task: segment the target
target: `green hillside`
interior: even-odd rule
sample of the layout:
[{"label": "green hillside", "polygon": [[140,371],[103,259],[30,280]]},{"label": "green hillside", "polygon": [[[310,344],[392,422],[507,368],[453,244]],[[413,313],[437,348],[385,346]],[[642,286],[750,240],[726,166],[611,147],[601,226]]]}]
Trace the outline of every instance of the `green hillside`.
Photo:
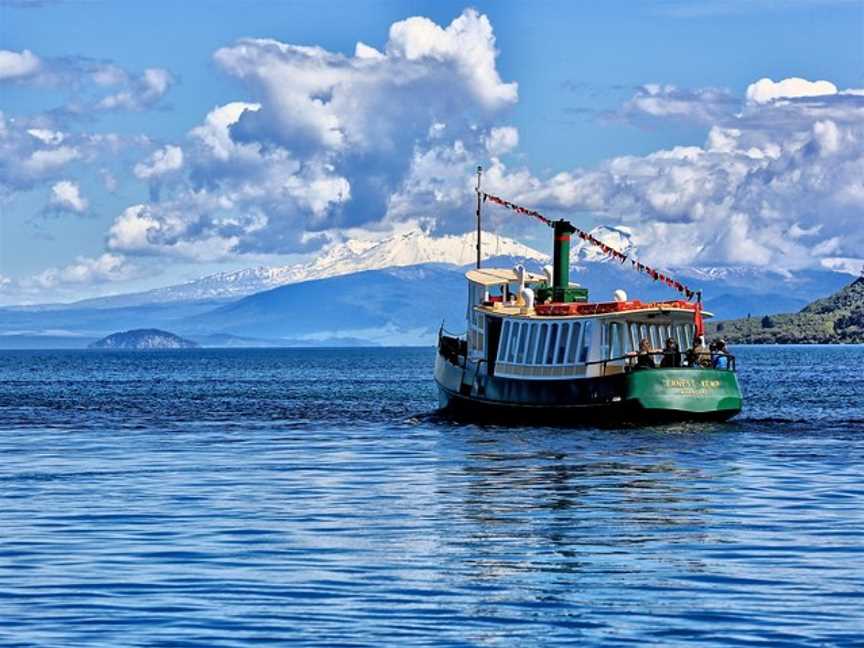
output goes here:
[{"label": "green hillside", "polygon": [[822,343],[864,343],[864,275],[833,295],[813,302],[797,313],[775,315],[706,323],[707,333],[712,337],[719,336],[731,343],[780,344],[797,343],[817,344]]}]

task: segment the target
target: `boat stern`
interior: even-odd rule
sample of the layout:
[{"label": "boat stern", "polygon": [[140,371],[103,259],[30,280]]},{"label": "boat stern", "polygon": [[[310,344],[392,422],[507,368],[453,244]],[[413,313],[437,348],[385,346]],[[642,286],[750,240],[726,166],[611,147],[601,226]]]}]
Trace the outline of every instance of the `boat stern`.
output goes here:
[{"label": "boat stern", "polygon": [[632,407],[645,413],[663,416],[685,416],[691,418],[707,418],[725,420],[739,413],[742,407],[742,396],[735,372],[730,370],[690,368],[661,368],[633,371],[627,375],[625,401]]}]

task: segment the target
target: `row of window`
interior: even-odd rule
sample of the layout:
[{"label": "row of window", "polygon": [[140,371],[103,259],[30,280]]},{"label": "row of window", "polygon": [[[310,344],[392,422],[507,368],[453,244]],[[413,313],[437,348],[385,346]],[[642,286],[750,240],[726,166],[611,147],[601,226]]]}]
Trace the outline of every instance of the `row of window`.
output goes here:
[{"label": "row of window", "polygon": [[503,324],[497,358],[497,362],[520,365],[536,365],[559,366],[585,362],[588,355],[592,324],[591,320],[580,322],[540,322],[505,320]]},{"label": "row of window", "polygon": [[631,351],[638,351],[639,343],[642,339],[648,339],[653,349],[659,350],[663,348],[667,339],[672,338],[677,342],[680,351],[691,348],[693,341],[693,334],[694,328],[692,324],[646,324],[611,322],[604,327],[602,338],[602,350],[604,358],[618,358]]}]

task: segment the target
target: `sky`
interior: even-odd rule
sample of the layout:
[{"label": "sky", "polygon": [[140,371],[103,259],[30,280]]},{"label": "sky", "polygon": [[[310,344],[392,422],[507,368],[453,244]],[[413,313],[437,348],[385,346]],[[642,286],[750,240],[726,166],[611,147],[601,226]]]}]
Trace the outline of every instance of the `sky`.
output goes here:
[{"label": "sky", "polygon": [[[485,190],[584,226],[607,225],[630,233],[642,259],[667,267],[751,265],[788,275],[814,267],[856,272],[864,254],[864,2],[841,0],[731,0],[724,2],[420,2],[203,1],[194,3],[0,0],[0,304],[58,302],[169,285],[218,271],[297,262],[351,237],[374,238],[417,227],[439,235],[472,229],[473,169],[482,164]],[[549,234],[535,223],[487,209],[487,227],[544,249]]]}]

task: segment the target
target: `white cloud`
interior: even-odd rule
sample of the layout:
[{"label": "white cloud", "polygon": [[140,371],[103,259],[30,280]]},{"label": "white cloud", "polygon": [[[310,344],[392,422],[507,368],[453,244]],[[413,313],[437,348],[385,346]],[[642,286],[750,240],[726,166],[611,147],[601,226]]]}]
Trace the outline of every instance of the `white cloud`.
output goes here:
[{"label": "white cloud", "polygon": [[651,83],[640,87],[631,99],[625,103],[620,112],[625,116],[631,117],[641,115],[657,118],[682,118],[699,122],[710,123],[729,113],[738,103],[731,93],[727,90],[715,88],[705,88],[694,90],[681,89],[674,85]]},{"label": "white cloud", "polygon": [[41,115],[30,117],[8,117],[0,111],[0,197],[9,197],[20,191],[27,191],[43,183],[47,184],[46,190],[69,174],[73,163],[87,163],[96,161],[101,158],[116,159],[125,151],[151,145],[146,138],[139,136],[128,137],[110,133],[91,134],[56,128],[51,118]]},{"label": "white cloud", "polygon": [[126,208],[110,227],[108,234],[108,247],[117,250],[137,251],[149,246],[148,236],[151,231],[156,232],[161,229],[161,222],[149,216],[147,207],[143,203]]},{"label": "white cloud", "polygon": [[[735,108],[724,101],[723,108],[703,91],[675,91],[679,97],[688,96],[687,106],[663,112],[669,119],[683,116],[710,125],[705,145],[673,148],[642,156],[622,156],[605,161],[594,169],[563,172],[542,180],[525,169],[510,170],[496,160],[484,177],[487,187],[519,202],[553,211],[592,211],[602,223],[631,225],[643,258],[669,265],[749,264],[786,271],[822,265],[824,259],[855,258],[864,244],[864,183],[864,98],[849,92],[809,96],[806,101],[749,101]],[[813,87],[820,92],[828,89],[818,84],[787,84],[781,92],[800,94]],[[670,89],[657,86],[644,90],[645,96],[669,99]]]},{"label": "white cloud", "polygon": [[64,180],[54,184],[51,190],[51,195],[49,205],[57,209],[82,213],[88,209],[88,201],[80,195],[80,188],[75,182]]},{"label": "white cloud", "polygon": [[[234,46],[218,49],[213,58],[230,74],[253,84],[264,98],[261,110],[244,115],[239,123],[247,138],[270,138],[296,151],[396,152],[426,133],[431,123],[474,106],[481,110],[495,110],[514,103],[517,97],[516,83],[502,83],[495,67],[494,37],[488,18],[468,9],[445,29],[424,18],[412,18],[392,24],[384,55],[360,43],[355,57],[348,57],[316,47],[292,45],[265,39],[244,39]],[[464,116],[446,122],[465,121]]]},{"label": "white cloud", "polygon": [[29,50],[25,50],[18,52],[7,50],[0,50],[0,81],[11,79],[17,79],[31,76],[38,72],[41,64],[40,59]]},{"label": "white cloud", "polygon": [[517,83],[503,83],[497,71],[495,63],[496,53],[494,45],[495,41],[491,24],[485,15],[480,15],[472,10],[467,10],[446,28],[442,28],[426,17],[412,17],[391,25],[386,51],[392,57],[403,57],[409,61],[429,59],[455,63],[461,73],[471,80],[470,87],[483,104],[489,107],[498,107],[516,102],[518,96]]},{"label": "white cloud", "polygon": [[508,127],[493,127],[485,141],[487,152],[492,156],[499,156],[511,151],[518,147],[519,141],[518,128],[506,126]]},{"label": "white cloud", "polygon": [[[114,63],[81,57],[41,58],[29,50],[20,51],[0,50],[0,82],[9,81],[42,87],[49,87],[69,92],[70,98],[67,104],[55,112],[67,116],[89,116],[93,111],[108,110],[139,111],[155,107],[174,83],[175,79],[168,70],[155,67],[147,68],[140,74],[132,74]],[[113,88],[115,92],[98,98],[106,88]]]},{"label": "white cloud", "polygon": [[244,112],[249,111],[254,112],[260,110],[262,104],[237,101],[218,107],[207,114],[203,125],[193,128],[189,134],[206,146],[208,155],[222,161],[227,160],[238,151],[238,146],[231,137],[229,128],[237,123]]},{"label": "white cloud", "polygon": [[[321,244],[328,229],[378,224],[386,214],[391,223],[398,210],[390,207],[407,179],[432,150],[451,151],[456,144],[473,152],[465,157],[483,159],[487,144],[499,154],[518,145],[518,132],[512,127],[495,128],[495,114],[517,100],[516,83],[503,83],[495,68],[494,36],[487,18],[469,9],[444,28],[424,19],[410,19],[394,24],[383,50],[359,42],[352,57],[311,46],[293,45],[267,39],[245,39],[213,54],[219,67],[248,83],[258,102],[238,101],[214,108],[175,151],[164,149],[134,168],[137,176],[153,180],[151,203],[130,208],[116,219],[108,239],[109,249],[126,253],[220,258],[229,254],[291,253],[310,250]],[[444,189],[440,196],[462,194],[461,184],[458,190]]]},{"label": "white cloud", "polygon": [[44,144],[53,146],[58,145],[64,140],[65,136],[62,132],[48,129],[38,128],[32,128],[27,130],[27,133]]},{"label": "white cloud", "polygon": [[828,269],[857,277],[864,276],[864,258],[858,257],[826,257],[821,260],[821,265]]},{"label": "white cloud", "polygon": [[149,179],[158,177],[170,173],[175,172],[181,168],[183,164],[183,151],[179,146],[167,145],[157,150],[149,157],[147,161],[136,164],[134,168],[134,174],[141,179]]},{"label": "white cloud", "polygon": [[28,279],[21,282],[23,288],[32,288],[51,289],[66,285],[91,285],[109,282],[124,281],[140,276],[140,270],[129,264],[124,257],[107,253],[95,258],[78,257],[75,262],[66,266],[57,268],[50,268]]},{"label": "white cloud", "polygon": [[62,146],[57,148],[37,150],[31,153],[28,159],[24,160],[23,167],[35,174],[40,174],[63,167],[69,162],[78,158],[82,155],[76,148],[69,146]]},{"label": "white cloud", "polygon": [[832,83],[824,80],[812,81],[797,77],[791,77],[776,82],[769,78],[763,78],[754,83],[749,85],[746,91],[746,97],[749,102],[760,104],[768,103],[777,99],[790,98],[813,97],[838,94],[837,87]]},{"label": "white cloud", "polygon": [[95,110],[121,110],[138,111],[150,108],[157,104],[174,82],[172,75],[166,70],[159,68],[148,68],[140,76],[131,79],[125,74],[118,74],[112,71],[108,72],[103,71],[95,76],[94,80],[102,86],[110,80],[125,82],[126,87],[121,91],[107,96],[96,103]]},{"label": "white cloud", "polygon": [[200,260],[217,260],[229,257],[239,242],[239,238],[228,233],[233,227],[239,230],[243,225],[225,221],[218,223],[227,229],[219,232],[217,226],[211,227],[208,232],[193,236],[185,236],[188,228],[196,226],[196,220],[188,221],[184,219],[185,213],[173,210],[171,206],[161,206],[158,211],[151,206],[141,204],[128,207],[115,221],[109,229],[108,246],[110,250],[143,255],[159,255]]}]

